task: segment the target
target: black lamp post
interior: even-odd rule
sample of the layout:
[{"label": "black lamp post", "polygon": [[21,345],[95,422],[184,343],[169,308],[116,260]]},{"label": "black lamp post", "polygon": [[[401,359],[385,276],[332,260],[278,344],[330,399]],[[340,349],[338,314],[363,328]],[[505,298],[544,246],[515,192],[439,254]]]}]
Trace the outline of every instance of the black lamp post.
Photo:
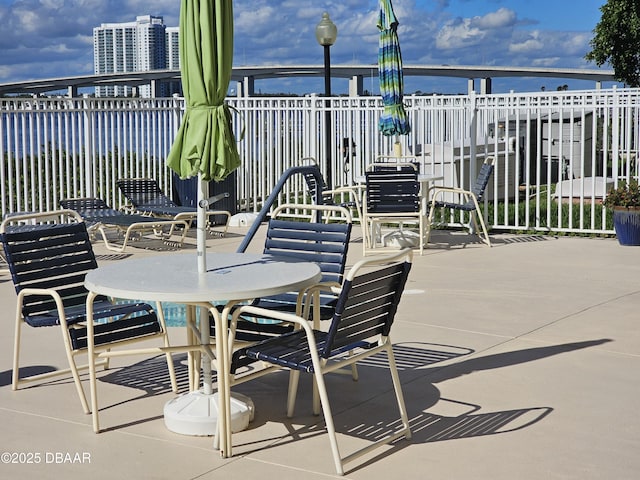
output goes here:
[{"label": "black lamp post", "polygon": [[328,12],[323,12],[322,19],[316,27],[316,38],[319,44],[324,47],[324,65],[325,87],[325,105],[326,109],[325,116],[325,138],[327,187],[332,188],[332,150],[331,128],[330,124],[331,120],[330,108],[331,84],[330,57],[330,47],[335,43],[337,36],[337,26],[330,20]]}]

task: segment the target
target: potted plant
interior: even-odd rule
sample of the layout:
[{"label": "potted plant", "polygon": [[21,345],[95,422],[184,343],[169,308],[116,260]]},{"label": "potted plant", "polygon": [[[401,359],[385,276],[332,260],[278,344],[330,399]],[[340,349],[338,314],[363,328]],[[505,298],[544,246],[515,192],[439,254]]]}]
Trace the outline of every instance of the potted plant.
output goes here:
[{"label": "potted plant", "polygon": [[618,186],[609,191],[603,202],[606,207],[613,210],[613,216],[614,226],[618,240],[621,245],[640,245],[640,185],[636,179],[633,179],[628,182],[624,180],[619,181]]}]

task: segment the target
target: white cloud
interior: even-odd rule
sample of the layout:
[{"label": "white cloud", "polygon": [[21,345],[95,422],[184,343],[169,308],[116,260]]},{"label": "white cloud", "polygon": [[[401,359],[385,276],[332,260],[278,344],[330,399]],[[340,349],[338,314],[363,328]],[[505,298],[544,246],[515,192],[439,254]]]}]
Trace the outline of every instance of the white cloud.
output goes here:
[{"label": "white cloud", "polygon": [[563,45],[566,54],[582,56],[586,53],[587,49],[590,49],[589,44],[591,38],[591,34],[581,32],[577,33],[567,33],[563,41]]},{"label": "white cloud", "polygon": [[486,40],[497,37],[504,37],[505,33],[510,33],[517,20],[515,12],[506,8],[500,8],[500,9],[482,16],[477,16],[470,18],[458,18],[450,21],[445,24],[438,33],[436,37],[436,47],[446,50],[465,48],[477,45]]},{"label": "white cloud", "polygon": [[262,5],[252,9],[236,9],[236,17],[234,21],[234,28],[236,32],[242,32],[251,35],[257,31],[276,30],[282,26],[281,22],[282,18],[275,7],[267,5]]},{"label": "white cloud", "polygon": [[42,51],[43,53],[52,54],[64,54],[69,53],[74,51],[75,50],[68,48],[67,44],[57,44],[53,45],[50,45],[43,48]]},{"label": "white cloud", "polygon": [[436,39],[436,47],[445,50],[463,48],[477,44],[485,37],[485,32],[478,28],[473,26],[470,19],[464,19],[455,23],[452,22],[444,26],[438,33]]},{"label": "white cloud", "polygon": [[64,6],[64,0],[40,0],[41,5],[46,8],[51,9],[59,9]]},{"label": "white cloud", "polygon": [[498,29],[508,27],[512,27],[516,23],[517,17],[516,13],[512,10],[505,8],[501,8],[495,12],[491,12],[483,16],[477,16],[472,19],[472,23],[478,27],[478,28],[491,30],[492,29]]},{"label": "white cloud", "polygon": [[8,66],[6,66],[0,65],[0,79],[9,77],[12,72],[10,67]]},{"label": "white cloud", "polygon": [[40,22],[41,18],[36,12],[28,10],[20,10],[16,13],[19,15],[18,18],[19,26],[26,32],[36,32],[40,27]]},{"label": "white cloud", "polygon": [[532,38],[519,43],[514,43],[509,46],[509,52],[516,54],[525,54],[538,51],[544,49],[544,43],[538,39]]}]

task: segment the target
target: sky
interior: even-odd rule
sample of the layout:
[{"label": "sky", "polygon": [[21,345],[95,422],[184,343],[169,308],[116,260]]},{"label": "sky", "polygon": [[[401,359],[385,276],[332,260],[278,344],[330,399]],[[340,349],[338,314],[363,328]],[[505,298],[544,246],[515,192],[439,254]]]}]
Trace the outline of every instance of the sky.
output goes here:
[{"label": "sky", "polygon": [[[404,65],[483,65],[568,68],[599,68],[584,59],[595,27],[600,19],[600,7],[606,0],[393,0],[394,10],[400,23],[398,29]],[[93,73],[93,28],[103,23],[129,22],[141,15],[162,15],[166,26],[178,26],[180,0],[0,0],[0,83],[15,81],[89,74]],[[331,50],[331,64],[376,64],[378,45],[378,0],[234,0],[234,66],[298,64],[319,65],[323,63],[323,50],[315,40],[315,28],[325,10],[338,27],[338,38]],[[565,83],[570,89],[594,88],[593,82],[543,78],[493,78],[492,92],[554,90]],[[468,87],[465,79],[406,76],[405,93],[419,92],[465,93]],[[257,93],[321,93],[325,87],[321,78],[299,78],[256,82]],[[334,94],[347,93],[349,81],[335,78],[331,87]],[[377,81],[373,76],[364,81],[364,89],[377,90]]]}]

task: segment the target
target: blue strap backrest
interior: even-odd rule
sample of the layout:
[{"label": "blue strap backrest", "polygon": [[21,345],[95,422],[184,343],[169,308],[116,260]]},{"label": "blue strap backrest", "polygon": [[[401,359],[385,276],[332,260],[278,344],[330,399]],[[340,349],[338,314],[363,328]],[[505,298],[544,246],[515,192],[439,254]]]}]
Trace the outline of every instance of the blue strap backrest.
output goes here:
[{"label": "blue strap backrest", "polygon": [[104,200],[98,198],[89,197],[83,198],[63,199],[58,202],[62,208],[69,209],[79,212],[91,210],[95,210],[112,209]]},{"label": "blue strap backrest", "polygon": [[137,178],[135,179],[120,179],[116,181],[117,186],[125,197],[137,208],[141,208],[148,206],[177,207],[177,205],[162,192],[156,180],[150,179]]},{"label": "blue strap backrest", "polygon": [[352,223],[330,223],[302,222],[285,220],[271,219],[268,225],[264,250],[264,254],[284,255],[304,261],[316,262],[324,275],[322,281],[335,281],[341,283],[345,268]]},{"label": "blue strap backrest", "polygon": [[331,195],[324,194],[325,191],[328,190],[328,186],[323,182],[320,190],[318,193],[318,183],[313,173],[303,173],[303,177],[308,189],[311,196],[315,201],[319,192],[322,196],[323,204],[331,204],[333,199],[332,199]]},{"label": "blue strap backrest", "polygon": [[395,316],[400,299],[406,283],[411,266],[410,262],[402,262],[357,276],[351,280],[345,280],[336,307],[326,340],[320,355],[325,358],[329,358],[332,354],[358,342],[363,342],[377,335],[388,335]]},{"label": "blue strap backrest", "polygon": [[381,170],[369,171],[365,173],[366,179],[366,185],[367,211],[370,213],[385,213],[420,212],[420,203],[418,175],[416,171],[412,169],[406,170]]},{"label": "blue strap backrest", "polygon": [[477,198],[478,202],[482,199],[491,176],[494,168],[493,164],[488,163],[484,163],[481,167],[478,176],[474,185],[471,190]]},{"label": "blue strap backrest", "polygon": [[[26,288],[55,289],[61,297],[65,308],[83,307],[88,293],[84,286],[84,278],[88,271],[97,268],[97,264],[86,228],[85,223],[75,223],[24,225],[9,229],[0,236],[3,244],[6,258],[17,293]],[[23,306],[23,314],[28,322],[30,317],[47,316],[57,309],[54,301],[48,296],[29,295],[25,299]]]}]

